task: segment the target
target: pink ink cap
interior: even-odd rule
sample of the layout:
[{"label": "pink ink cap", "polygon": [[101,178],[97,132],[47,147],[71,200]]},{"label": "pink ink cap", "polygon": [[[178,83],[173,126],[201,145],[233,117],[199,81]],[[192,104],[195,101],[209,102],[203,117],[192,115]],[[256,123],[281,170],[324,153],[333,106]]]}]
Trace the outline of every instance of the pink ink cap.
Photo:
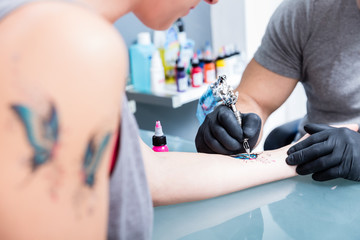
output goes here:
[{"label": "pink ink cap", "polygon": [[166,137],[163,133],[162,128],[160,121],[156,121],[155,129],[155,133],[152,138],[153,150],[157,152],[168,152],[168,148],[166,144]]},{"label": "pink ink cap", "polygon": [[162,129],[162,127],[160,121],[156,121],[155,132],[155,136],[162,136],[164,135]]}]

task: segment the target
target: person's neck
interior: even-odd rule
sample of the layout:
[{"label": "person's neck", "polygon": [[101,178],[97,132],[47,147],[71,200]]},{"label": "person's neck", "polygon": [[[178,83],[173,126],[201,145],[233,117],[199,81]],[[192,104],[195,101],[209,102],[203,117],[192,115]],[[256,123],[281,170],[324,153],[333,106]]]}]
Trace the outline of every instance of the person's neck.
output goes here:
[{"label": "person's neck", "polygon": [[131,12],[134,7],[135,3],[139,1],[129,0],[76,0],[88,6],[107,20],[112,23],[114,23],[117,19],[130,12]]}]

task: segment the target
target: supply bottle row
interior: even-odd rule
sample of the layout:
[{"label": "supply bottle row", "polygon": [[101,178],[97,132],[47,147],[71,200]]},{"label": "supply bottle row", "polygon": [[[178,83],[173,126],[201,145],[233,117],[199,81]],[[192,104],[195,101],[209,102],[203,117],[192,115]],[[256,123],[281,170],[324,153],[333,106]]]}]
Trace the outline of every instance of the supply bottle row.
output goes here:
[{"label": "supply bottle row", "polygon": [[240,80],[242,72],[245,66],[239,51],[232,45],[223,46],[218,50],[217,57],[214,56],[210,43],[206,43],[206,46],[201,50],[194,51],[194,41],[187,38],[182,21],[180,18],[171,28],[166,31],[155,31],[153,37],[154,43],[152,43],[150,33],[146,32],[138,33],[137,42],[130,47],[130,73],[132,85],[136,91],[147,93],[164,93],[169,89],[174,89],[176,85],[176,92],[184,92],[191,88],[197,88],[204,84],[209,84],[215,81],[219,75],[227,74],[230,85],[236,87]]}]

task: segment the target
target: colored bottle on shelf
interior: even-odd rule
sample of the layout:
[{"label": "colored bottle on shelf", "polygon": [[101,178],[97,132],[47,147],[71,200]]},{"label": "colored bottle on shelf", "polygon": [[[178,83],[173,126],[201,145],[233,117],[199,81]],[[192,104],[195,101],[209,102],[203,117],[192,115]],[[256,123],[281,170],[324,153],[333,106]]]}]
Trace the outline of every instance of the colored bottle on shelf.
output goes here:
[{"label": "colored bottle on shelf", "polygon": [[154,45],[151,43],[150,32],[142,32],[138,34],[137,43],[132,45],[129,50],[130,54],[130,62],[131,80],[135,90],[146,92],[151,92],[151,80],[150,78],[151,58],[155,49]]},{"label": "colored bottle on shelf", "polygon": [[202,70],[200,66],[199,65],[199,60],[197,57],[196,53],[195,53],[193,58],[192,61],[191,79],[191,83],[192,87],[200,87],[203,83],[204,80]]},{"label": "colored bottle on shelf", "polygon": [[188,88],[188,77],[186,73],[184,61],[180,60],[179,61],[176,68],[176,79],[177,91],[180,92],[185,92]]},{"label": "colored bottle on shelf", "polygon": [[210,84],[216,81],[216,68],[214,63],[212,59],[205,59],[204,62],[204,82]]},{"label": "colored bottle on shelf", "polygon": [[[185,28],[184,23],[180,17],[175,23],[177,27],[178,31],[178,40],[180,45],[180,49],[179,56],[183,61],[185,65],[185,69],[186,73],[190,76],[191,72],[191,60],[193,56],[194,52],[194,48],[195,42],[187,37],[187,35],[185,31]],[[190,81],[190,77],[189,76],[188,79]],[[190,82],[189,81],[189,86],[191,84]]]},{"label": "colored bottle on shelf", "polygon": [[205,47],[204,56],[203,54],[204,64],[203,70],[204,74],[204,81],[205,83],[210,84],[216,81],[216,68],[213,57],[212,52],[211,46],[209,42],[207,42]]},{"label": "colored bottle on shelf", "polygon": [[152,138],[152,142],[153,146],[152,150],[156,152],[167,152],[169,151],[166,140],[166,136],[163,134],[162,127],[160,121],[156,121],[155,129],[155,133]]},{"label": "colored bottle on shelf", "polygon": [[197,54],[199,61],[199,65],[202,70],[204,69],[204,62],[203,55],[201,50],[199,50],[198,49]]},{"label": "colored bottle on shelf", "polygon": [[218,57],[215,62],[216,68],[216,78],[223,75],[229,75],[229,71],[228,73],[225,59],[225,54],[223,49],[222,47],[219,51],[219,53]]},{"label": "colored bottle on shelf", "polygon": [[166,32],[164,48],[164,65],[166,81],[168,83],[175,83],[176,79],[175,68],[176,70],[176,62],[180,48],[180,43],[179,45],[177,34],[177,30],[175,26],[173,24],[173,26],[169,28]]},{"label": "colored bottle on shelf", "polygon": [[166,31],[154,31],[153,36],[153,43],[156,49],[159,51],[161,59],[164,68],[165,70],[165,49],[166,35]]},{"label": "colored bottle on shelf", "polygon": [[163,93],[165,88],[165,77],[164,68],[161,59],[160,54],[158,50],[156,50],[152,56],[151,63],[151,67],[150,71],[151,75],[151,91],[154,93]]}]

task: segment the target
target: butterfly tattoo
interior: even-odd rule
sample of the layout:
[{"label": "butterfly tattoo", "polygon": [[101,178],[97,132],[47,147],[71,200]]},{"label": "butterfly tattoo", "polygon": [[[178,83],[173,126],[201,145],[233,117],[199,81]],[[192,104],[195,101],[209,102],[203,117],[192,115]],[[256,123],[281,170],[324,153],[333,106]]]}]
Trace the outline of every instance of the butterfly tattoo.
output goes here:
[{"label": "butterfly tattoo", "polygon": [[92,137],[88,143],[85,154],[83,164],[83,171],[85,184],[90,187],[94,187],[93,186],[95,182],[95,175],[102,157],[105,149],[109,142],[111,134],[107,133],[99,142],[96,142],[94,137]]},{"label": "butterfly tattoo", "polygon": [[32,171],[36,171],[39,167],[51,160],[54,154],[54,151],[58,141],[59,135],[59,124],[58,115],[55,107],[52,104],[48,113],[45,117],[35,113],[27,107],[23,105],[12,105],[11,107],[18,117],[23,125],[24,126],[27,138],[28,141],[33,150],[33,155],[31,158],[31,165]]}]

